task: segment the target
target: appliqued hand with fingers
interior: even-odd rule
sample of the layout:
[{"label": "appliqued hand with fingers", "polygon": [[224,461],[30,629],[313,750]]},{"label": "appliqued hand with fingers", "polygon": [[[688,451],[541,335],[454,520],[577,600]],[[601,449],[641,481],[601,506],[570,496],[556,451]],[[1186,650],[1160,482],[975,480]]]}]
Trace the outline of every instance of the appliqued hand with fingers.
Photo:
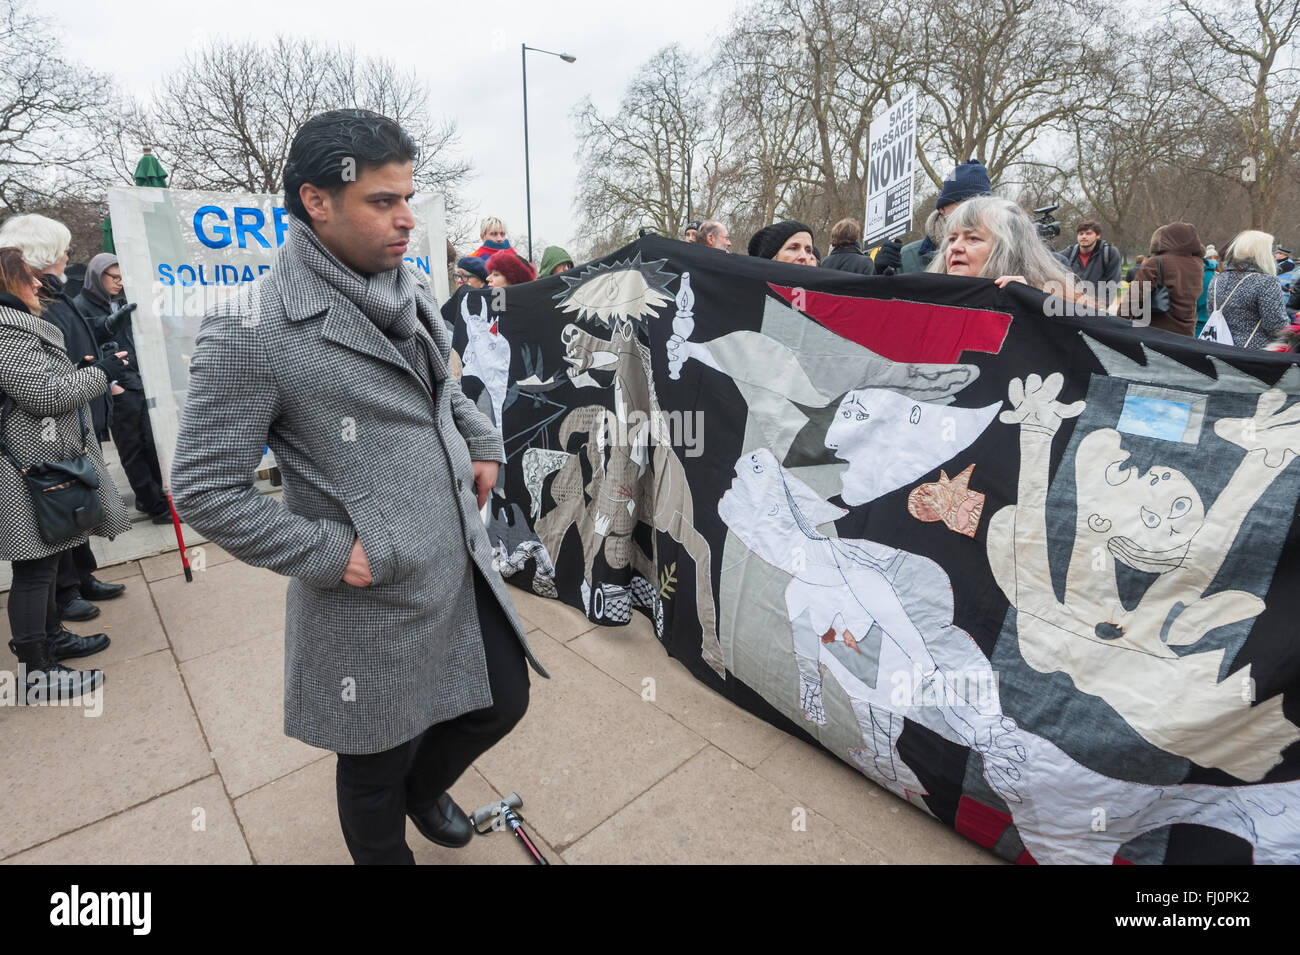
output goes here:
[{"label": "appliqued hand with fingers", "polygon": [[1002,411],[998,417],[1001,422],[1007,424],[1018,424],[1025,430],[1036,431],[1050,435],[1055,435],[1064,419],[1078,416],[1085,408],[1085,401],[1076,401],[1066,405],[1056,400],[1063,386],[1063,376],[1060,372],[1049,375],[1045,380],[1036,374],[1029,374],[1026,379],[1012,378],[1009,384],[1008,393],[1011,409]]},{"label": "appliqued hand with fingers", "polygon": [[1265,450],[1264,463],[1269,468],[1284,468],[1300,451],[1300,402],[1284,408],[1287,396],[1282,390],[1272,389],[1259,396],[1255,414],[1249,418],[1224,418],[1215,422],[1215,431],[1218,436],[1250,452],[1257,450]]},{"label": "appliqued hand with fingers", "polygon": [[1020,764],[1025,762],[1027,755],[1025,747],[1017,742],[1019,731],[1015,722],[1004,716],[981,724],[971,742],[971,746],[983,759],[986,780],[1009,805],[1021,803],[1022,797],[1017,786],[1021,778]]}]

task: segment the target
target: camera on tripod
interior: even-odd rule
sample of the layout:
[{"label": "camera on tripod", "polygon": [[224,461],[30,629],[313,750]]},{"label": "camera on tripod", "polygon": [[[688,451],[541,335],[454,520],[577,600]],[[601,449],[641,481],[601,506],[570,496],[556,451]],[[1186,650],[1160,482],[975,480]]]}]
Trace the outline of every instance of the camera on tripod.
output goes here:
[{"label": "camera on tripod", "polygon": [[1061,228],[1059,220],[1053,220],[1052,215],[1059,207],[1059,203],[1033,209],[1034,223],[1038,235],[1044,242],[1050,244],[1056,238],[1060,236]]}]

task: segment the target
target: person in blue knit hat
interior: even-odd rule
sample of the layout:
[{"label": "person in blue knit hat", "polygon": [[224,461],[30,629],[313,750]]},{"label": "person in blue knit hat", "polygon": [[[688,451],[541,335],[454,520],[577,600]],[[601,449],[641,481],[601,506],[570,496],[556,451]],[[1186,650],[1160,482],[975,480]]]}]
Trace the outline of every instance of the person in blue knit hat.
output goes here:
[{"label": "person in blue knit hat", "polygon": [[977,159],[973,158],[958,165],[948,177],[943,181],[940,194],[936,201],[936,209],[926,218],[924,238],[903,246],[900,252],[901,262],[900,272],[904,273],[925,271],[946,236],[946,218],[961,202],[975,197],[992,195],[992,188],[986,167]]}]

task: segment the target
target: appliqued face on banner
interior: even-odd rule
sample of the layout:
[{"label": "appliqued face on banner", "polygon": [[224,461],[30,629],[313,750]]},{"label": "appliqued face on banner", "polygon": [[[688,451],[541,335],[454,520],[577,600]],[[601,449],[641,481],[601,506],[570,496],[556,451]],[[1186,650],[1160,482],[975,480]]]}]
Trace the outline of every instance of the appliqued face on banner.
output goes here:
[{"label": "appliqued face on banner", "polygon": [[[611,340],[596,337],[573,324],[568,324],[561,333],[561,341],[565,346],[565,359],[571,367],[571,374],[576,375],[586,371],[604,369],[617,364],[618,354],[613,350]],[[625,325],[625,336],[632,331],[630,325]]]},{"label": "appliqued face on banner", "polygon": [[1090,530],[1103,538],[1110,553],[1123,564],[1138,570],[1160,573],[1180,566],[1194,536],[1204,523],[1205,511],[1199,493],[1186,476],[1172,468],[1157,465],[1140,475],[1137,467],[1125,465],[1130,453],[1121,448],[1118,432],[1108,429],[1089,434],[1080,445],[1076,466],[1080,513]]},{"label": "appliqued face on banner", "polygon": [[987,427],[999,409],[997,404],[972,409],[921,402],[885,389],[864,389],[846,393],[826,434],[825,445],[836,452],[836,456],[850,463],[842,477],[844,502],[855,506],[875,499],[921,477],[968,447]]},{"label": "appliqued face on banner", "polygon": [[793,573],[794,550],[791,544],[803,538],[826,539],[815,529],[820,525],[837,520],[848,512],[816,496],[803,482],[792,480],[769,449],[763,448],[744,455],[737,461],[733,483],[719,503],[719,515],[749,548],[774,565]]},{"label": "appliqued face on banner", "polygon": [[588,267],[579,272],[572,270],[560,277],[566,285],[566,290],[555,297],[560,300],[560,311],[568,313],[577,312],[576,321],[593,319],[611,327],[619,321],[635,320],[639,321],[656,314],[656,309],[673,301],[666,287],[677,276],[659,270],[665,259],[642,264],[639,254],[631,260]]}]

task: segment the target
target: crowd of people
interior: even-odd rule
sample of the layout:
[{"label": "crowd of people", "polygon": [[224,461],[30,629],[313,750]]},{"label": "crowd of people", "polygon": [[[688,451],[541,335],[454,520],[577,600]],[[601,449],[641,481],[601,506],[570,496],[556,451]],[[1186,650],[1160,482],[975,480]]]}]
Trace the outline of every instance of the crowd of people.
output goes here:
[{"label": "crowd of people", "polygon": [[[1228,243],[1221,257],[1214,245],[1204,245],[1195,225],[1174,221],[1155,230],[1146,249],[1127,267],[1122,252],[1103,237],[1103,225],[1092,218],[1078,221],[1074,242],[1059,251],[1052,249],[1038,225],[1017,203],[996,197],[985,165],[975,158],[958,164],[945,180],[922,227],[923,237],[906,244],[894,239],[864,249],[862,224],[854,218],[839,219],[830,229],[828,254],[821,253],[814,228],[797,220],[779,220],[753,233],[745,249],[750,256],[874,277],[925,272],[991,279],[1001,287],[1018,281],[1062,299],[1074,307],[1108,313],[1175,334],[1198,337],[1237,347],[1286,351],[1300,349],[1300,283],[1292,282],[1296,263],[1271,234],[1246,229]],[[573,260],[561,247],[547,247],[536,270],[512,249],[503,220],[491,216],[481,222],[481,245],[474,253],[454,260],[456,290],[517,284],[573,267]],[[728,227],[716,219],[690,220],[681,234],[685,241],[727,253],[733,250]],[[458,294],[443,308],[446,320],[453,325],[459,302]]]},{"label": "crowd of people", "polygon": [[[410,861],[403,819],[441,845],[464,845],[471,832],[446,790],[475,756],[511,729],[527,707],[530,666],[543,677],[497,572],[479,515],[505,458],[499,430],[460,390],[438,387],[455,370],[447,328],[472,290],[520,285],[574,269],[574,258],[559,245],[545,248],[536,266],[513,247],[500,217],[483,219],[478,248],[464,256],[447,249],[456,290],[440,309],[401,261],[414,220],[408,204],[417,146],[395,122],[364,110],[339,110],[309,119],[295,138],[286,167],[287,238],[268,276],[285,306],[249,325],[236,311],[210,313],[196,344],[172,476],[177,513],[238,558],[291,577],[286,624],[286,733],[338,753],[338,807],[346,841],[356,861]],[[77,635],[62,624],[98,616],[96,602],[120,596],[125,586],[98,581],[89,536],[116,537],[132,526],[99,445],[112,437],[140,511],[158,523],[170,521],[118,259],[108,252],[91,257],[76,295],[65,282],[72,235],[63,223],[23,214],[0,224],[0,559],[11,561],[10,647],[26,670],[26,697],[74,698],[103,685],[102,670],[71,670],[60,661],[98,654],[110,643],[107,634]],[[922,272],[1030,286],[1073,305],[1240,347],[1300,350],[1300,285],[1290,252],[1261,230],[1241,231],[1218,254],[1189,222],[1171,222],[1154,231],[1147,250],[1129,269],[1093,219],[1077,223],[1075,244],[1055,252],[1020,205],[994,195],[986,168],[973,158],[952,170],[916,242],[889,241],[864,249],[861,223],[848,217],[833,224],[824,256],[813,227],[794,219],[774,222],[753,233],[745,247],[750,256],[868,278]],[[320,323],[300,322],[303,305],[342,297],[392,345],[385,363],[329,348]],[[339,406],[377,423],[346,456],[319,437],[336,432]],[[252,470],[269,444],[284,470],[284,500],[263,499],[252,485]],[[686,241],[728,255],[734,244],[723,221],[690,221]],[[266,391],[295,355],[317,362],[317,374],[296,376],[301,394]],[[338,673],[372,677],[364,707],[337,698]],[[340,150],[361,159],[360,177],[341,179]],[[267,410],[289,405],[320,411],[279,418]],[[455,610],[472,593],[475,619]],[[399,197],[384,204],[365,201],[370,193]]]},{"label": "crowd of people", "polygon": [[[945,180],[916,242],[887,241],[864,249],[861,223],[848,217],[833,224],[824,256],[812,227],[797,220],[779,220],[753,233],[745,248],[750,256],[872,277],[923,272],[990,279],[1002,287],[1017,281],[1087,308],[1110,312],[1178,335],[1197,336],[1244,348],[1300,351],[1300,285],[1291,252],[1262,231],[1244,230],[1222,252],[1203,244],[1194,224],[1171,222],[1154,231],[1147,250],[1128,268],[1095,219],[1079,221],[1070,247],[1053,252],[1028,214],[1012,201],[996,197],[985,166],[973,158],[956,166]],[[64,417],[76,411],[71,395],[80,395],[91,446],[112,437],[139,509],[157,524],[170,521],[118,260],[106,252],[89,259],[79,293],[70,296],[65,277],[71,236],[65,225],[38,215],[10,217],[0,229],[0,347],[7,347],[0,365],[0,387],[13,411],[1,436],[12,446],[23,442],[22,414],[32,417],[38,407],[20,402],[40,366],[40,406]],[[87,621],[100,614],[96,602],[120,596],[124,587],[95,579],[96,560],[83,533],[58,545],[33,547],[31,528],[11,528],[0,538],[0,554],[14,562],[14,591],[9,603],[15,652],[34,663],[44,659],[35,647],[49,645],[51,662],[95,653],[109,643],[106,634],[76,637],[61,626],[63,621]],[[459,257],[447,246],[456,289],[441,310],[447,325],[454,325],[462,297],[472,289],[507,287],[555,275],[574,267],[574,258],[561,246],[547,246],[535,267],[511,245],[505,221],[492,215],[481,222],[479,247]],[[733,251],[728,226],[714,218],[688,222],[684,239],[725,254]],[[47,353],[56,339],[68,364],[55,374]],[[77,685],[94,686],[100,672],[89,670]],[[113,485],[106,471],[99,476],[104,486]],[[0,468],[10,486],[16,476]]]}]

